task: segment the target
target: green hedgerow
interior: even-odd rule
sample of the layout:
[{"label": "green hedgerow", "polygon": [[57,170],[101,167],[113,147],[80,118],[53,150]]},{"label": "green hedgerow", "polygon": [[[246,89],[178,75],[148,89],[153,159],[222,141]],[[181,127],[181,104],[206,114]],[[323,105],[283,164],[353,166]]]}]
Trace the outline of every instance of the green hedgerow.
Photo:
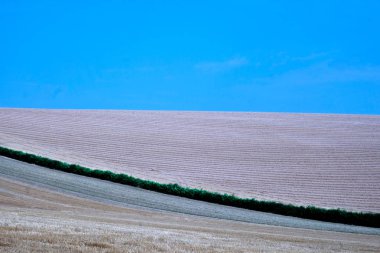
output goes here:
[{"label": "green hedgerow", "polygon": [[207,191],[202,189],[198,189],[183,187],[177,184],[163,184],[156,182],[137,178],[124,174],[119,174],[109,171],[95,170],[74,164],[69,164],[59,161],[3,147],[0,147],[0,155],[26,162],[53,169],[86,176],[142,188],[167,194],[220,204],[253,210],[268,212],[284,215],[316,220],[340,223],[380,228],[380,213],[363,213],[346,211],[341,209],[324,209],[311,206],[305,207],[301,206],[297,206],[268,201],[261,201],[254,199],[245,199],[237,197],[233,195],[223,194]]}]

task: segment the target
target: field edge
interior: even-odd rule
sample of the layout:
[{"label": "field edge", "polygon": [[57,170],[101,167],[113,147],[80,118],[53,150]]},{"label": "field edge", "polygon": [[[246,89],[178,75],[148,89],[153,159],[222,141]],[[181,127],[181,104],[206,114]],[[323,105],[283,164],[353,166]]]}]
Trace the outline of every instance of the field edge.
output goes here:
[{"label": "field edge", "polygon": [[96,170],[88,168],[75,164],[70,164],[60,161],[0,146],[0,155],[21,161],[61,171],[109,181],[141,188],[167,194],[203,201],[246,209],[302,218],[316,220],[338,223],[371,227],[380,228],[380,213],[358,212],[347,211],[343,209],[328,209],[312,206],[298,206],[271,201],[262,201],[254,199],[240,198],[233,195],[207,191],[208,190],[184,187],[177,184],[165,184],[153,181],[138,178],[125,174],[119,174],[106,170]]}]

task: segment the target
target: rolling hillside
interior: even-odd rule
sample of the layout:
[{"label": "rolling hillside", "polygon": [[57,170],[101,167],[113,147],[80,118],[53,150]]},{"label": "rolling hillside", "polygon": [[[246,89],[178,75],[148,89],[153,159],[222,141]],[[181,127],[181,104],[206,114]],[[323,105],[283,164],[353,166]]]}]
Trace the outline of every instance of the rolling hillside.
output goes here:
[{"label": "rolling hillside", "polygon": [[210,253],[235,252],[374,252],[380,251],[380,244],[379,235],[369,235],[354,233],[347,233],[264,225],[203,217],[178,213],[115,205],[110,204],[104,201],[97,201],[50,189],[43,185],[27,184],[19,180],[0,176],[0,252],[7,252],[134,252],[206,252]]},{"label": "rolling hillside", "polygon": [[0,146],[3,146],[97,169],[106,169],[164,183],[177,183],[183,186],[187,186],[232,194],[243,197],[271,200],[300,205],[314,205],[320,207],[344,208],[348,210],[380,212],[380,116],[260,113],[204,112],[134,111],[69,110],[0,109]]}]

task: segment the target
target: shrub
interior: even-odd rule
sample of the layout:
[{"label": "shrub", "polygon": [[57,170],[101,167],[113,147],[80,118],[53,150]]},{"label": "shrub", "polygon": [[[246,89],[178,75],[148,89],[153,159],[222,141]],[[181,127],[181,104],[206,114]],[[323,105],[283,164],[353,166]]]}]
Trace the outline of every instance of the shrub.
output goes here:
[{"label": "shrub", "polygon": [[86,176],[142,188],[145,189],[187,198],[215,203],[225,205],[254,210],[302,218],[324,221],[364,226],[380,228],[380,213],[372,213],[352,212],[340,209],[325,209],[312,206],[305,207],[292,205],[269,201],[261,201],[254,199],[244,199],[231,195],[206,191],[202,189],[198,189],[183,187],[177,184],[163,184],[156,182],[137,178],[124,174],[118,174],[110,171],[94,170],[74,164],[69,164],[59,161],[23,152],[10,149],[4,147],[0,147],[0,155],[26,162],[53,169]]}]

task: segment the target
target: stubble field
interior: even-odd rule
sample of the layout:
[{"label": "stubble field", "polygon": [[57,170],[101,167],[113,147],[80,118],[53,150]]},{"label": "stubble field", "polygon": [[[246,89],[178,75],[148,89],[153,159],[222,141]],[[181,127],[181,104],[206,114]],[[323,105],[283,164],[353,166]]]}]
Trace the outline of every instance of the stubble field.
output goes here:
[{"label": "stubble field", "polygon": [[165,183],[172,183],[245,197],[272,200],[301,205],[314,205],[320,207],[344,208],[348,210],[380,212],[380,116],[255,113],[194,112],[136,111],[57,110],[9,109],[0,109],[0,146],[21,150],[70,163],[74,163],[95,169],[110,170],[129,174],[133,176]]},{"label": "stubble field", "polygon": [[261,225],[216,219],[205,218],[189,215],[120,207],[67,195],[35,186],[0,177],[0,252],[159,252],[288,252],[378,252],[380,248],[379,235],[369,235],[300,229]]}]

